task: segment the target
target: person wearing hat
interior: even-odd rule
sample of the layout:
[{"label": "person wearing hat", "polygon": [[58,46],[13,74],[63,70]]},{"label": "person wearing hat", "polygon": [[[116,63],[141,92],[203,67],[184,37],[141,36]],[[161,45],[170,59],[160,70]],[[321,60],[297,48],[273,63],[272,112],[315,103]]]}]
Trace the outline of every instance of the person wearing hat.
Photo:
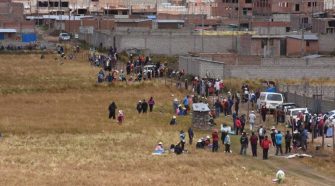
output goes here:
[{"label": "person wearing hat", "polygon": [[282,146],[282,142],[283,134],[282,136],[281,131],[278,131],[276,135],[275,133],[276,148],[276,155],[275,153],[276,157],[279,153],[280,150],[280,154],[283,155]]},{"label": "person wearing hat", "polygon": [[249,118],[250,130],[253,131],[256,119],[256,116],[254,112],[255,111],[251,111],[250,115],[249,113]]},{"label": "person wearing hat", "polygon": [[204,144],[202,139],[199,139],[196,144],[196,148],[199,149],[203,149],[204,148]]},{"label": "person wearing hat", "polygon": [[164,152],[163,143],[161,142],[159,142],[155,148],[154,153],[157,154],[163,154]]},{"label": "person wearing hat", "polygon": [[124,114],[122,110],[119,110],[118,115],[118,120],[119,124],[122,124],[124,120]]},{"label": "person wearing hat", "polygon": [[211,143],[211,139],[210,136],[206,136],[205,143],[205,147],[209,147]]},{"label": "person wearing hat", "polygon": [[292,135],[291,135],[289,130],[287,130],[287,132],[285,136],[285,151],[286,155],[287,153],[291,153],[291,147]]},{"label": "person wearing hat", "polygon": [[142,112],[142,102],[140,99],[136,107],[136,108],[139,114]]},{"label": "person wearing hat", "polygon": [[177,124],[176,120],[176,116],[173,116],[170,122],[170,125],[176,125]]},{"label": "person wearing hat", "polygon": [[181,130],[179,135],[180,141],[180,143],[182,151],[184,151],[185,142],[186,142],[185,138],[185,134],[183,130]]},{"label": "person wearing hat", "polygon": [[267,134],[261,144],[261,146],[263,149],[263,160],[269,159],[268,158],[268,151],[272,143],[268,138]]}]

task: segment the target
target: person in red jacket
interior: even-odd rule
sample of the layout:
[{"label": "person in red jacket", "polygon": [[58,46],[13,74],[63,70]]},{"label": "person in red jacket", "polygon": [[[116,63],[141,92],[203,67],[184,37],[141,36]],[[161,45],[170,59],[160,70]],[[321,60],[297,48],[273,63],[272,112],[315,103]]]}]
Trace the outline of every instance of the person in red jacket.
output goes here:
[{"label": "person in red jacket", "polygon": [[269,159],[268,158],[268,151],[272,143],[271,140],[269,140],[267,135],[266,134],[264,141],[263,139],[261,145],[263,149],[263,160]]},{"label": "person in red jacket", "polygon": [[239,117],[237,117],[235,122],[236,128],[236,135],[240,134],[239,133],[239,129],[242,133],[241,129],[242,127],[241,121]]},{"label": "person in red jacket", "polygon": [[218,150],[219,144],[218,143],[219,139],[218,132],[215,128],[212,134],[213,143],[212,148],[212,152],[217,152]]}]

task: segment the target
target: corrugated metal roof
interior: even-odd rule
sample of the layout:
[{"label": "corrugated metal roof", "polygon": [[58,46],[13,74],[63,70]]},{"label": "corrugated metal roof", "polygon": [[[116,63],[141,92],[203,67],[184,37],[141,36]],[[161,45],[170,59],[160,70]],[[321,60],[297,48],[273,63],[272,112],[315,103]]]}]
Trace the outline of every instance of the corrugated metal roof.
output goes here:
[{"label": "corrugated metal roof", "polygon": [[207,112],[210,111],[210,110],[207,104],[203,103],[195,103],[191,106],[193,107],[193,111]]},{"label": "corrugated metal roof", "polygon": [[[318,37],[315,35],[304,35],[304,40],[318,40]],[[287,37],[301,40],[302,39],[302,35],[290,35]]]},{"label": "corrugated metal roof", "polygon": [[25,18],[30,20],[39,19],[45,19],[62,20],[80,20],[84,18],[93,18],[93,16],[76,16],[60,15],[44,15],[42,16],[28,16]]},{"label": "corrugated metal roof", "polygon": [[15,33],[18,31],[15,29],[8,29],[0,28],[0,33]]},{"label": "corrugated metal roof", "polygon": [[164,20],[160,19],[162,20],[156,20],[157,23],[183,23],[186,21],[182,20]]}]

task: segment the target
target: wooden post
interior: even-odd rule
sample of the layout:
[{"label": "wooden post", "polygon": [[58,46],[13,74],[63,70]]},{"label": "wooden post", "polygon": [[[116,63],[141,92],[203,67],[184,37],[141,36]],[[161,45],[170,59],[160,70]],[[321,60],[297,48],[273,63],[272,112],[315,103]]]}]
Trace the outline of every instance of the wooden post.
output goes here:
[{"label": "wooden post", "polygon": [[315,128],[316,127],[312,126],[312,143],[314,143],[315,132],[314,134],[315,131]]},{"label": "wooden post", "polygon": [[335,125],[333,125],[332,138],[333,136],[333,151],[335,151],[335,135],[334,131],[335,129]]},{"label": "wooden post", "polygon": [[324,148],[324,135],[325,137],[324,130],[324,125],[323,125],[322,129],[321,133],[322,131],[322,148]]}]

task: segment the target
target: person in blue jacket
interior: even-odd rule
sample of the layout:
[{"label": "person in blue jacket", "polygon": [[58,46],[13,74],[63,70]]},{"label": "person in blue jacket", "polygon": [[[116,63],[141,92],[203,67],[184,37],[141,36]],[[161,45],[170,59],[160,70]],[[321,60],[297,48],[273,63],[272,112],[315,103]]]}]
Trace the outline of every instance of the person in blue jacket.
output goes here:
[{"label": "person in blue jacket", "polygon": [[281,155],[283,155],[282,146],[282,142],[283,134],[282,136],[281,131],[277,131],[279,132],[275,135],[276,147],[276,154],[274,155],[278,155],[278,154],[280,150]]}]

